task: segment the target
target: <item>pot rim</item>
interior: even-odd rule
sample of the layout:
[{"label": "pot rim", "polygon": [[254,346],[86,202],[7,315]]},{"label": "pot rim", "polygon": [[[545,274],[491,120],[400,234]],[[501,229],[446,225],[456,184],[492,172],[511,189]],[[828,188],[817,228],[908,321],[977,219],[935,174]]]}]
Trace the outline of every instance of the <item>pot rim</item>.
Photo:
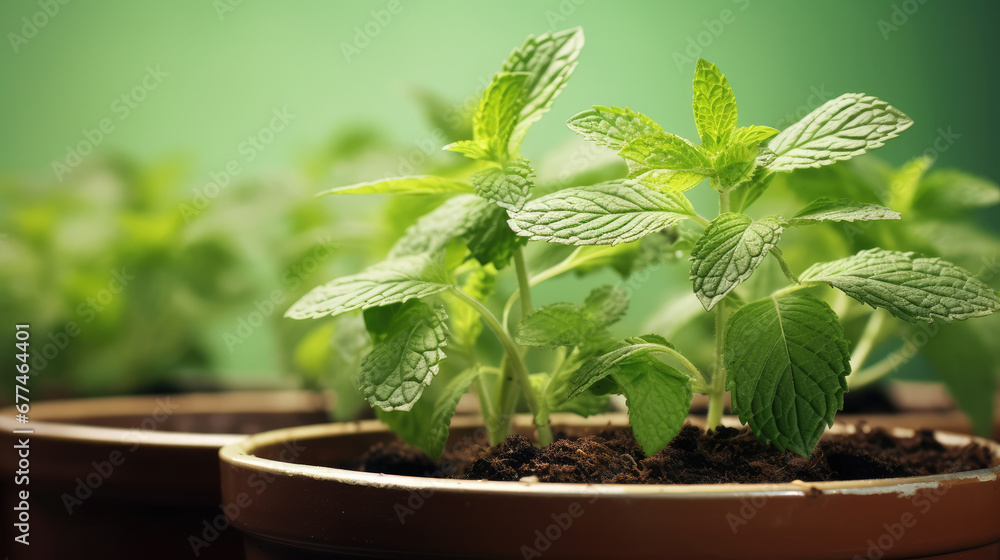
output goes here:
[{"label": "pot rim", "polygon": [[32,403],[27,424],[18,424],[15,419],[17,412],[13,405],[0,410],[0,430],[9,433],[14,430],[34,430],[26,435],[37,438],[77,441],[98,441],[111,444],[136,443],[151,447],[178,447],[219,448],[247,438],[246,434],[188,432],[144,429],[139,427],[121,428],[85,424],[86,418],[103,418],[119,416],[152,416],[159,400],[169,399],[183,409],[181,414],[201,414],[271,412],[284,412],[300,409],[304,406],[313,406],[323,410],[323,394],[300,391],[236,391],[230,392],[108,397],[56,400]]},{"label": "pot rim", "polygon": [[[690,498],[694,496],[718,498],[764,497],[787,495],[800,495],[818,490],[824,493],[865,495],[870,494],[895,494],[901,497],[912,496],[919,490],[954,481],[977,479],[981,482],[990,482],[1000,477],[1000,466],[955,473],[913,477],[840,481],[751,484],[728,483],[718,484],[636,484],[552,483],[532,481],[498,481],[439,479],[363,472],[337,468],[291,463],[258,457],[251,453],[260,447],[332,436],[389,431],[384,424],[376,420],[364,420],[355,422],[324,424],[274,430],[253,435],[225,446],[219,452],[220,460],[232,467],[287,476],[298,476],[347,484],[408,491],[427,489],[449,492],[487,492],[503,494],[615,496],[634,498]],[[576,426],[606,427],[609,423],[623,423],[628,417],[623,413],[599,415],[584,419],[577,416],[557,414],[552,415],[552,424],[572,424]],[[1000,458],[1000,443],[973,436],[944,432],[935,432],[936,439],[944,445],[955,446],[976,442],[988,447],[996,458]],[[481,419],[476,417],[455,417],[451,428],[475,428],[481,426]],[[827,431],[834,433],[853,433],[856,427],[837,423]],[[910,429],[894,428],[889,432],[898,437],[910,437],[916,432]],[[531,427],[531,419],[524,414],[515,418],[516,426]],[[723,424],[739,426],[736,417],[724,417]]]}]

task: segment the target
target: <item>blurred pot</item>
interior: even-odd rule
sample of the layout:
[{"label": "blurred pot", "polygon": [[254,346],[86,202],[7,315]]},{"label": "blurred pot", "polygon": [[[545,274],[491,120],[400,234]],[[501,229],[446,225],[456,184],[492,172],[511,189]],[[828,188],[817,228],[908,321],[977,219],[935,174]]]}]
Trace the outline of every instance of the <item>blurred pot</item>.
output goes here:
[{"label": "blurred pot", "polygon": [[[948,558],[995,560],[1000,552],[1000,467],[955,474],[884,480],[753,485],[598,485],[446,480],[358,472],[329,467],[357,455],[374,443],[395,438],[376,422],[294,428],[262,433],[220,450],[224,502],[247,504],[231,522],[245,534],[247,559],[376,557],[601,559],[614,558],[762,558],[946,558],[940,554],[962,553]],[[449,446],[452,450],[482,438],[473,418],[455,418]],[[625,425],[623,414],[587,419],[553,419],[562,427]],[[952,434],[937,434],[943,445],[964,445],[974,438]],[[521,417],[517,430],[527,433],[531,422]],[[991,447],[1000,459],[1000,444],[976,440]],[[848,431],[854,428],[837,425],[833,431]],[[913,435],[901,428],[896,435]]]},{"label": "blurred pot", "polygon": [[[887,391],[867,389],[867,394],[858,399],[859,392],[848,392],[848,398],[855,397],[851,407],[837,415],[838,422],[848,425],[853,425],[862,422],[874,427],[886,428],[927,429],[964,434],[973,434],[972,422],[955,404],[942,384],[892,381]],[[706,415],[708,406],[708,396],[696,394],[691,405],[694,415]],[[995,398],[995,408],[998,412],[994,422],[992,438],[1000,442],[1000,392]],[[725,410],[730,411],[729,394],[724,399]],[[623,401],[619,410],[625,410]]]},{"label": "blurred pot", "polygon": [[[12,559],[29,558],[172,559],[187,558],[220,559],[242,558],[241,541],[220,510],[218,448],[240,441],[248,434],[271,429],[328,421],[324,396],[302,392],[258,393],[241,392],[155,397],[128,397],[40,402],[31,406],[28,424],[18,424],[14,408],[0,410],[0,447],[8,451],[0,455],[3,472],[10,474],[18,470],[19,455],[11,450],[27,441],[29,468],[28,485],[15,485],[14,476],[3,476],[3,511],[11,512],[21,501],[20,491],[28,490],[29,546],[13,541],[22,532],[6,522],[2,534]],[[13,434],[13,430],[34,430],[31,434]]]}]

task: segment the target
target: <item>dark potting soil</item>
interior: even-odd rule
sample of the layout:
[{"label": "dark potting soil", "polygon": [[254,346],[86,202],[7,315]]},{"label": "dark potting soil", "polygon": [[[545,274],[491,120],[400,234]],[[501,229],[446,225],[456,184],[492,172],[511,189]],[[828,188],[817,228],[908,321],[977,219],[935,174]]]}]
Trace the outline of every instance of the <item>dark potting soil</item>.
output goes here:
[{"label": "dark potting soil", "polygon": [[607,430],[597,434],[572,437],[561,434],[554,443],[540,450],[522,435],[511,435],[498,446],[478,450],[470,456],[446,456],[437,464],[421,452],[399,442],[377,444],[348,468],[390,474],[512,481],[532,476],[543,482],[655,484],[760,483],[836,481],[930,475],[986,468],[994,464],[989,448],[976,444],[956,448],[943,446],[934,439],[932,430],[919,431],[913,437],[897,438],[882,429],[859,425],[855,434],[825,436],[808,459],[761,445],[748,429],[720,428],[710,433],[691,425],[685,425],[679,434],[665,449],[647,458],[628,428]]}]

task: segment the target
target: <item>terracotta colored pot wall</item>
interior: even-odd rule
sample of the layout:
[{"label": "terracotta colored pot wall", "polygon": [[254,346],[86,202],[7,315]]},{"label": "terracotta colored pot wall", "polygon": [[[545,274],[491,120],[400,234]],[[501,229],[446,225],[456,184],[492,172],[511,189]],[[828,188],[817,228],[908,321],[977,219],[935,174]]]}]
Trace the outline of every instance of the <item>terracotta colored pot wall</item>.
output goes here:
[{"label": "terracotta colored pot wall", "polygon": [[[996,560],[1000,547],[1000,467],[971,473],[884,481],[758,485],[581,485],[438,480],[354,472],[326,467],[387,436],[373,423],[282,430],[263,434],[222,450],[223,493],[226,501],[251,500],[233,521],[247,535],[248,558],[339,558],[351,555],[392,558],[422,557],[531,558],[561,559],[648,558],[867,558],[869,547],[873,558],[923,558],[963,551],[958,557]],[[450,446],[473,434],[469,419],[459,419]],[[946,445],[968,441],[963,435],[940,436]],[[999,458],[1000,445],[992,444]]]},{"label": "terracotta colored pot wall", "polygon": [[[12,409],[0,411],[0,448],[11,450],[19,438],[30,437],[30,478],[29,482],[30,546],[14,544],[15,528],[6,522],[1,530],[5,551],[11,558],[50,559],[175,559],[196,557],[189,537],[201,538],[207,546],[200,548],[200,559],[242,559],[242,543],[219,508],[218,448],[246,437],[232,431],[249,432],[326,421],[325,406],[321,397],[302,393],[240,393],[159,398],[118,398],[38,403],[32,406],[29,426],[15,424]],[[3,511],[11,512],[20,500],[15,493],[25,487],[12,485],[17,456],[10,452],[1,454]],[[33,428],[31,435],[12,434],[12,429]],[[205,528],[204,521],[224,529]]]}]

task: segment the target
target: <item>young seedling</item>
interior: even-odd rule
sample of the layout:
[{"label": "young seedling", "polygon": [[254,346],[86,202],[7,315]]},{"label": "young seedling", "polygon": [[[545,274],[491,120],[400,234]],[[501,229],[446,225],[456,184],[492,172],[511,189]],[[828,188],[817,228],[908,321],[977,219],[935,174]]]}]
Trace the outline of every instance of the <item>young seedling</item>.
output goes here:
[{"label": "young seedling", "polygon": [[[817,264],[796,276],[777,248],[784,229],[838,221],[899,219],[899,214],[884,206],[847,200],[819,199],[791,217],[751,217],[743,212],[765,191],[775,174],[832,164],[876,148],[912,124],[904,114],[872,96],[845,93],[782,132],[763,126],[737,127],[736,99],[725,77],[711,64],[699,59],[694,82],[694,112],[701,145],[666,132],[648,117],[625,108],[595,107],[570,119],[569,127],[591,141],[616,151],[628,163],[628,177],[534,197],[534,170],[517,150],[528,128],[548,110],[573,71],[584,40],[580,29],[533,37],[513,51],[484,92],[474,118],[474,138],[445,146],[476,161],[469,178],[412,176],[334,189],[329,194],[390,193],[453,195],[437,209],[419,219],[392,248],[385,262],[314,289],[286,312],[292,318],[319,318],[361,310],[374,347],[362,361],[359,387],[378,415],[406,440],[434,456],[441,454],[458,398],[475,382],[487,428],[494,443],[505,437],[520,396],[535,420],[539,446],[552,442],[549,414],[566,411],[587,415],[605,411],[609,392],[625,395],[633,432],[647,454],[660,450],[680,431],[695,392],[709,395],[709,427],[719,424],[725,392],[731,392],[732,408],[763,442],[807,456],[842,405],[850,367],[849,345],[836,314],[824,301],[805,294],[806,289],[824,284],[909,321],[951,320],[986,315],[1000,309],[1000,298],[988,286],[953,264],[904,252],[872,249],[838,261]],[[641,239],[684,223],[694,226],[669,249],[690,252],[692,288],[706,310],[716,315],[716,360],[710,376],[700,371],[683,353],[657,334],[614,340],[607,329],[624,315],[629,299],[621,287],[597,287],[581,304],[558,303],[534,309],[530,288],[559,274],[615,259]],[[769,257],[777,261],[790,284],[764,299],[745,303],[734,291]],[[578,246],[566,259],[533,276],[527,270],[523,247],[528,240]],[[512,263],[518,286],[498,316],[487,307],[497,273]],[[684,193],[706,181],[719,195],[719,214],[710,220],[697,213]],[[474,360],[474,349],[484,322],[504,348],[503,358],[495,365]],[[457,347],[469,366],[436,385],[436,397],[427,399],[425,390],[439,375],[446,351]],[[549,357],[542,371],[530,371],[524,356],[530,351]],[[514,326],[508,318],[519,301],[521,318]]]}]

